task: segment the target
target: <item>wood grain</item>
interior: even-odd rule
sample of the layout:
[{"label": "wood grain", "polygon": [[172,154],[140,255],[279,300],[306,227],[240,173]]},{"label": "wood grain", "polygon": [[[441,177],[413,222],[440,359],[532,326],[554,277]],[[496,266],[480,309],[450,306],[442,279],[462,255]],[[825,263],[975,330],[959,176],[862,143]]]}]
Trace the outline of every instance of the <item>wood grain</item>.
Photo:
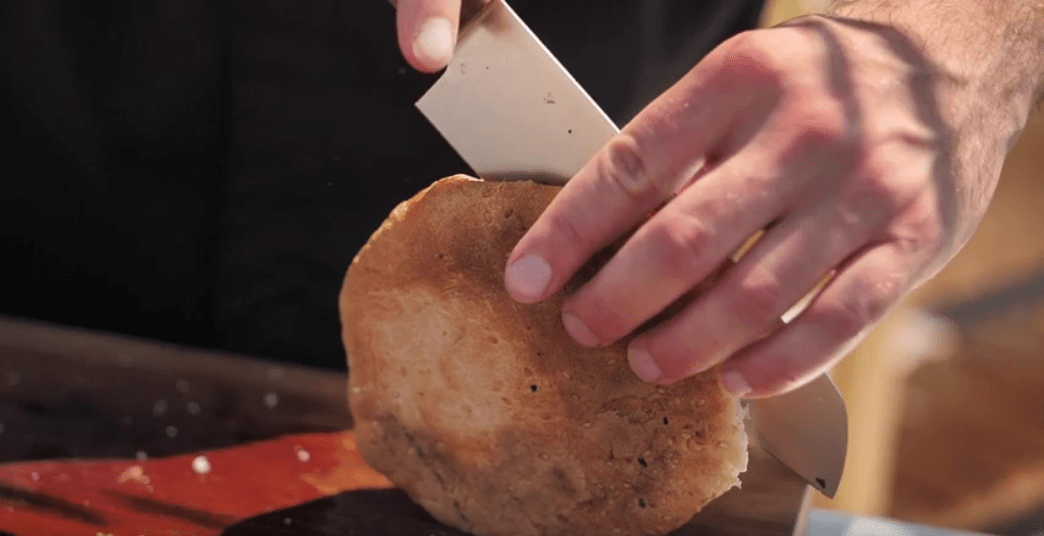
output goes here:
[{"label": "wood grain", "polygon": [[[437,523],[364,463],[355,449],[345,402],[345,378],[338,374],[120,337],[10,319],[0,319],[0,422],[4,423],[0,452],[9,463],[0,466],[0,531],[16,535],[179,534],[214,535],[459,534]],[[674,535],[783,536],[801,532],[810,489],[787,469],[754,445],[742,488],[727,492]]]}]

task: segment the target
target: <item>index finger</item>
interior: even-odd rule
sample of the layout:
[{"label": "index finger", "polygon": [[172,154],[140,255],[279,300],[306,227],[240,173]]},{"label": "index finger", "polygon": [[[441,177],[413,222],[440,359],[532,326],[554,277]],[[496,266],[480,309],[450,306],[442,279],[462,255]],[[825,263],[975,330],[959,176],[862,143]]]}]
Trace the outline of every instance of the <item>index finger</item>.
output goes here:
[{"label": "index finger", "polygon": [[567,184],[516,246],[509,257],[505,274],[505,287],[515,300],[525,303],[539,302],[562,287],[588,258],[630,229],[652,210],[671,197],[680,186],[700,170],[709,151],[719,143],[737,108],[721,102],[730,98],[713,77],[713,67],[702,63],[647,107],[589,161]]}]

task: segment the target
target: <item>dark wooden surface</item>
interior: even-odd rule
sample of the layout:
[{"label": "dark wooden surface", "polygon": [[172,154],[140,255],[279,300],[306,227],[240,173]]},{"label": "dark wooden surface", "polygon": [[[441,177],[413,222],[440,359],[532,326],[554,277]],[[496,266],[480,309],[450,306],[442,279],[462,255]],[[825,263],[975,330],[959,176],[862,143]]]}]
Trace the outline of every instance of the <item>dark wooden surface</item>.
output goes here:
[{"label": "dark wooden surface", "polygon": [[[0,532],[22,536],[123,534],[178,535],[455,535],[460,533],[438,524],[363,462],[355,449],[346,402],[345,377],[340,374],[11,319],[0,319],[0,462]],[[675,534],[679,536],[722,535],[781,536],[800,532],[808,502],[807,486],[755,446],[743,486],[718,499]]]}]

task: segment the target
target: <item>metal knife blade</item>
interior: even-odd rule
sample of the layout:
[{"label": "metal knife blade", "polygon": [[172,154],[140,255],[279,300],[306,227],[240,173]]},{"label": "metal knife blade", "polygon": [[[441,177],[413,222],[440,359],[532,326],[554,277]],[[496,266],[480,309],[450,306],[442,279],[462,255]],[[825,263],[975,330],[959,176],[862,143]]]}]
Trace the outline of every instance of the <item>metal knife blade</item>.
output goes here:
[{"label": "metal knife blade", "polygon": [[787,466],[803,479],[828,497],[833,498],[839,486],[846,460],[848,437],[848,428],[846,404],[829,376],[823,374],[811,382],[791,392],[772,397],[750,400],[747,405],[758,442],[764,450]]},{"label": "metal knife blade", "polygon": [[[528,179],[564,185],[619,130],[614,124],[503,0],[492,0],[462,27],[454,56],[437,82],[417,103],[417,107],[480,178],[488,180]],[[765,449],[807,482],[828,496],[833,496],[839,482],[847,450],[847,417],[844,402],[827,376],[785,395],[751,401],[748,406],[755,417],[754,430]]]},{"label": "metal knife blade", "polygon": [[509,6],[501,0],[493,0],[462,28],[455,53],[444,73],[417,103],[418,108],[481,178],[495,181],[522,178],[560,184],[572,177],[619,129],[576,82]]}]

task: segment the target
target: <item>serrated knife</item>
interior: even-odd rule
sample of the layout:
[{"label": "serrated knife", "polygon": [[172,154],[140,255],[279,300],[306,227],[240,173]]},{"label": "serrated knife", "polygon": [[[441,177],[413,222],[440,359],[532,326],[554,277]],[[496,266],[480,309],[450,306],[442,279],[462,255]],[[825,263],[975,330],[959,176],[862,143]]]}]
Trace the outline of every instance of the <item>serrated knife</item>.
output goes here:
[{"label": "serrated knife", "polygon": [[[419,109],[478,176],[486,180],[529,179],[564,185],[619,129],[503,0],[491,0],[483,7],[466,10],[455,53],[442,75],[416,104]],[[831,380],[825,375],[788,394],[747,402],[759,445],[819,491],[832,498],[839,484],[846,458],[848,425],[845,404]]]}]

